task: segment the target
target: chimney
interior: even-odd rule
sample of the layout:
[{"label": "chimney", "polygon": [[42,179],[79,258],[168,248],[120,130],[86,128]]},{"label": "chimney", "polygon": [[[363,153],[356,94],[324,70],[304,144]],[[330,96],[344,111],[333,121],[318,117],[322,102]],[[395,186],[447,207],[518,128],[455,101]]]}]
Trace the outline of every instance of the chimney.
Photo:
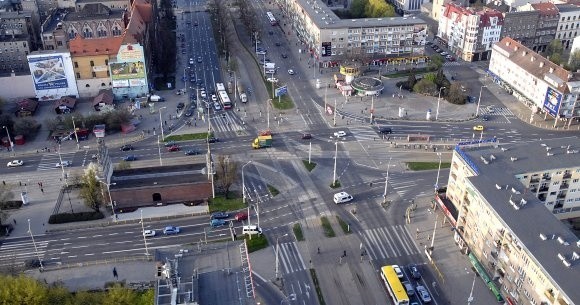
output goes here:
[{"label": "chimney", "polygon": [[540,66],[539,64],[540,68],[544,67],[544,61],[540,62]]},{"label": "chimney", "polygon": [[549,73],[553,73],[554,72],[554,68],[552,67],[550,67],[549,72]]}]

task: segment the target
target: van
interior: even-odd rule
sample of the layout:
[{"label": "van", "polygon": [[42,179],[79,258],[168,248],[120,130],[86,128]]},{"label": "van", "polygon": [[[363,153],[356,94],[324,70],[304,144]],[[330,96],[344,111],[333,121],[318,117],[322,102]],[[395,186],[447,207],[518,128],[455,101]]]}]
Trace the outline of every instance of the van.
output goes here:
[{"label": "van", "polygon": [[262,229],[259,227],[255,225],[249,225],[247,226],[243,226],[242,234],[245,235],[261,235],[262,233]]},{"label": "van", "polygon": [[412,284],[408,282],[404,281],[406,282],[402,282],[403,285],[408,295],[409,296],[413,296],[415,293],[415,291]]},{"label": "van", "polygon": [[247,95],[245,93],[241,93],[240,96],[240,100],[241,98],[242,103],[247,103],[248,99],[247,100]]},{"label": "van", "polygon": [[334,195],[334,201],[336,204],[345,203],[350,201],[354,198],[352,196],[345,192],[340,192],[335,194]]}]

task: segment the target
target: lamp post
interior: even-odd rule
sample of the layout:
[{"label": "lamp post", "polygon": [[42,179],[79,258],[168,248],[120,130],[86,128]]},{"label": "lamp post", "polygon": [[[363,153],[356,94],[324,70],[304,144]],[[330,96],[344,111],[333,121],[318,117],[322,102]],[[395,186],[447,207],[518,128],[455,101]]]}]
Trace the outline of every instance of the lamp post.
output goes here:
[{"label": "lamp post", "polygon": [[158,134],[157,136],[158,151],[160,166],[164,165],[162,163],[161,151],[160,144],[160,138]]},{"label": "lamp post", "polygon": [[467,301],[468,301],[468,305],[470,305],[474,299],[473,294],[474,286],[477,275],[476,271],[475,273],[474,271],[474,276],[471,289],[470,294]]},{"label": "lamp post", "polygon": [[8,126],[3,126],[3,127],[6,131],[10,146],[13,153],[15,156],[14,149],[14,144],[11,139],[8,128],[6,127]]},{"label": "lamp post", "polygon": [[245,184],[244,171],[244,167],[252,162],[251,160],[242,166],[242,179],[243,197],[243,202],[245,205],[246,201],[246,191]]},{"label": "lamp post", "polygon": [[480,108],[480,105],[482,93],[482,89],[485,87],[487,87],[486,85],[482,85],[480,89],[478,103],[477,102],[476,115],[474,116],[478,117]]},{"label": "lamp post", "polygon": [[335,143],[335,150],[334,163],[333,174],[333,178],[332,185],[335,186],[336,182],[336,176],[337,158],[338,144],[338,140],[336,140]]},{"label": "lamp post", "polygon": [[288,236],[288,234],[283,234],[285,235],[279,236],[276,239],[276,249],[275,253],[276,257],[275,262],[275,276],[278,281],[279,277],[279,238]]},{"label": "lamp post", "polygon": [[160,108],[159,107],[158,113],[159,111],[159,116],[161,132],[161,141],[165,140],[164,139],[164,132],[162,116],[162,110],[168,108],[165,106]]},{"label": "lamp post", "polygon": [[447,87],[441,87],[439,90],[438,98],[437,102],[436,115],[435,119],[436,121],[438,120],[439,110],[441,95],[441,91]]},{"label": "lamp post", "polygon": [[116,185],[116,183],[107,183],[104,181],[97,179],[98,182],[103,184],[106,185],[109,199],[109,203],[112,209],[113,214],[113,218],[116,223],[117,219],[117,215],[115,212],[115,208],[112,199],[110,191],[110,186],[112,185]]},{"label": "lamp post", "polygon": [[372,95],[371,97],[371,101],[370,118],[370,124],[373,124],[374,108],[374,95]]},{"label": "lamp post", "polygon": [[30,234],[35,251],[37,257],[39,261],[41,271],[42,270],[44,269],[44,266],[39,254],[38,251],[34,238],[33,234],[31,230],[31,226],[30,219],[26,219],[28,220],[28,233]]},{"label": "lamp post", "polygon": [[140,220],[142,227],[142,232],[145,248],[147,257],[148,256],[149,256],[147,241],[144,233],[144,228],[143,211],[144,210],[140,209]]},{"label": "lamp post", "polygon": [[72,121],[75,137],[77,146],[77,150],[80,150],[80,147],[79,140],[76,127],[75,123],[74,116],[72,116]]},{"label": "lamp post", "polygon": [[439,158],[439,162],[437,174],[436,182],[434,186],[435,188],[435,192],[437,192],[438,188],[439,179],[441,166],[442,160],[442,155],[439,151],[437,154]]},{"label": "lamp post", "polygon": [[386,203],[387,199],[387,193],[388,181],[389,175],[390,165],[392,158],[391,156],[389,159],[386,178],[384,191],[383,198],[383,203]]}]

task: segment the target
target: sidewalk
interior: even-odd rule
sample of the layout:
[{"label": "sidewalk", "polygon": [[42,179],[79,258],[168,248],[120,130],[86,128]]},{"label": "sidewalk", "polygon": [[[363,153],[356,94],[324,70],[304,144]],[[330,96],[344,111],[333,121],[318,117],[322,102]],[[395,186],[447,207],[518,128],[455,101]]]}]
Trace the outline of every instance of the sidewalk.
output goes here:
[{"label": "sidewalk", "polygon": [[[423,255],[425,247],[430,247],[435,225],[435,221],[437,221],[437,226],[435,230],[433,257],[433,262],[429,263],[428,259],[425,255],[425,264],[422,269],[428,269],[437,279],[437,283],[429,285],[428,289],[436,296],[441,295],[449,302],[438,305],[453,304],[464,304],[469,296],[474,278],[475,274],[467,256],[461,254],[453,239],[453,232],[452,227],[446,219],[440,209],[433,211],[431,202],[432,196],[427,197],[420,197],[415,200],[416,209],[411,215],[411,223],[407,225],[410,232],[419,232],[415,242]],[[473,296],[478,304],[494,304],[498,302],[483,281],[477,275],[473,290]]]}]

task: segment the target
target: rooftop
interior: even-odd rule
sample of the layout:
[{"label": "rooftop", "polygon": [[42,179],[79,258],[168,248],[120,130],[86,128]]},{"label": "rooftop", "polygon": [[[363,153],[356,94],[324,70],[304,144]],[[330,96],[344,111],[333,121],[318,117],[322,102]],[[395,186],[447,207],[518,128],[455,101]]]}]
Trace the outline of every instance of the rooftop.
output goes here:
[{"label": "rooftop", "polygon": [[50,32],[54,31],[57,27],[58,24],[63,21],[66,16],[71,10],[63,9],[57,9],[53,11],[53,13],[48,16],[44,22],[41,29],[43,32]]},{"label": "rooftop", "polygon": [[569,12],[573,12],[580,11],[580,6],[573,4],[569,4],[566,3],[562,4],[556,4],[556,6],[559,12],[565,12],[563,13]]},{"label": "rooftop", "polygon": [[112,37],[91,39],[85,39],[76,34],[76,37],[69,41],[69,50],[73,56],[83,56],[106,55],[116,55],[121,45],[124,38],[123,36]]},{"label": "rooftop", "polygon": [[303,8],[303,12],[309,16],[320,29],[335,29],[350,28],[373,27],[381,27],[405,25],[425,24],[425,21],[419,18],[414,17],[395,17],[373,18],[349,19],[341,19],[324,3],[320,0],[294,0]]},{"label": "rooftop", "polygon": [[69,21],[89,20],[102,19],[121,19],[125,11],[124,9],[118,9],[114,10],[109,8],[103,4],[100,3],[96,4],[89,4],[85,5],[81,11],[68,13],[62,20]]},{"label": "rooftop", "polygon": [[[580,166],[580,137],[569,137],[558,139],[536,141],[532,143],[508,144],[497,147],[466,148],[462,150],[479,171],[479,175],[468,178],[482,198],[486,200],[498,218],[514,233],[513,244],[526,249],[529,254],[546,274],[564,294],[576,304],[580,303],[580,290],[577,285],[580,274],[580,260],[573,261],[572,257],[573,253],[580,254],[580,243],[577,237],[545,207],[543,203],[532,194],[526,192],[522,183],[517,179],[516,175],[533,172],[553,171],[560,169],[569,169]],[[563,256],[572,265],[569,267],[565,265],[559,255]],[[549,146],[549,151],[551,155],[546,154]]]},{"label": "rooftop", "polygon": [[493,50],[497,49],[502,50],[501,54],[508,57],[512,62],[537,78],[543,80],[547,77],[557,82],[557,85],[550,82],[553,86],[557,87],[560,92],[565,92],[567,89],[566,82],[573,81],[577,79],[580,75],[572,73],[557,65],[513,39],[509,37],[505,37],[493,46]]},{"label": "rooftop", "polygon": [[194,164],[189,164],[166,166],[129,169],[114,171],[110,181],[116,185],[111,185],[110,189],[118,189],[140,187],[170,185],[181,184],[200,183],[207,182],[207,175],[203,174],[202,170],[206,167],[206,163],[198,163]]}]

